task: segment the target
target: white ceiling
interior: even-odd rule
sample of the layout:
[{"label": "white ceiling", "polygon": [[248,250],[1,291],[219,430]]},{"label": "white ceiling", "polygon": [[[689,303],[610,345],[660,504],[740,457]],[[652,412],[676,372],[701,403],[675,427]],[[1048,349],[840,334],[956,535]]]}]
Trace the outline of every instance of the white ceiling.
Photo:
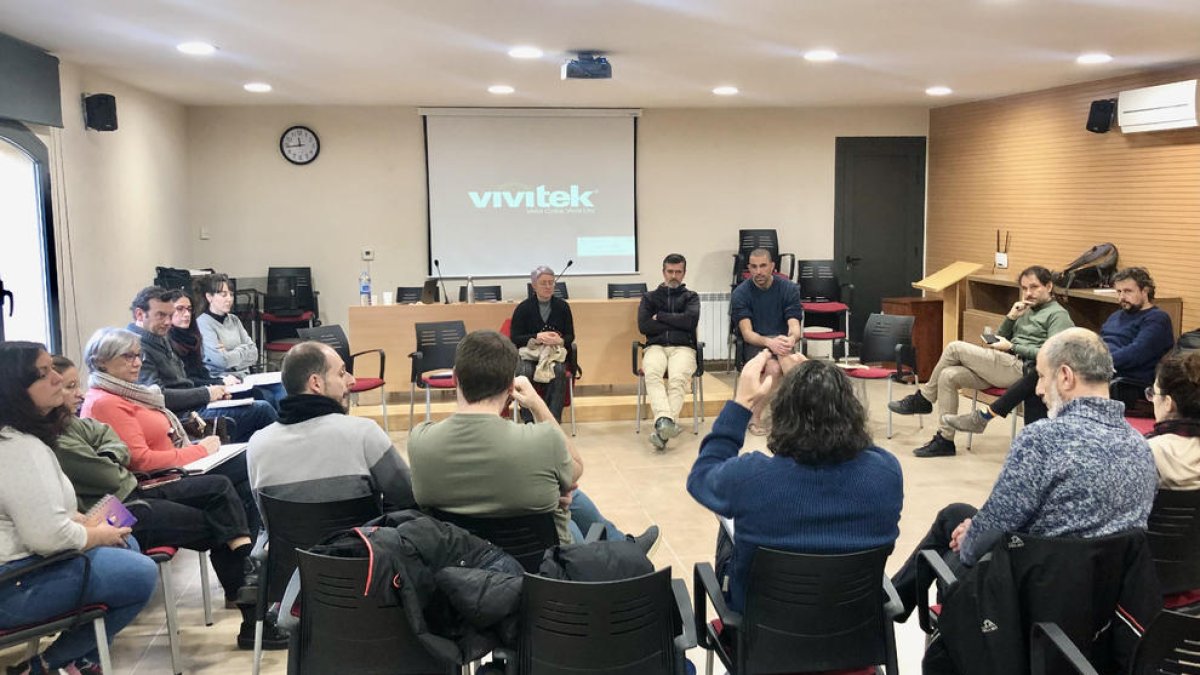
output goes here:
[{"label": "white ceiling", "polygon": [[[1200,60],[1200,0],[342,0],[0,0],[0,30],[106,75],[186,104],[301,104],[338,105],[733,107],[739,106],[942,105],[1102,78],[1138,69]],[[609,53],[615,75],[611,81],[559,81],[559,66],[572,50],[597,49]],[[176,43],[203,39],[220,47],[215,55],[197,59],[176,52]],[[535,44],[547,52],[539,61],[517,61],[505,54],[515,44]],[[842,59],[817,65],[800,58],[805,49],[834,48]],[[1112,53],[1113,63],[1080,67],[1073,58],[1091,49]],[[270,82],[275,90],[266,95],[245,93],[240,85],[251,80]],[[923,93],[931,84],[953,87],[954,95],[934,100]],[[734,97],[714,97],[712,87],[735,84],[743,93]],[[500,83],[516,87],[515,95],[488,95],[487,86]]]}]

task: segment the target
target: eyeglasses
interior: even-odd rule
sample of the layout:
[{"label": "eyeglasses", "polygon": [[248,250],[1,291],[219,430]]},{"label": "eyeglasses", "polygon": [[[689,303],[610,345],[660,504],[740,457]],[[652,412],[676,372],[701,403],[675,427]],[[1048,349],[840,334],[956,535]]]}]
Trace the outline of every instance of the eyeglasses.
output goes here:
[{"label": "eyeglasses", "polygon": [[175,306],[175,312],[190,313],[194,310],[191,306]]},{"label": "eyeglasses", "polygon": [[141,352],[128,352],[120,354],[120,357],[124,359],[128,363],[132,363],[138,360],[142,360],[143,356]]},{"label": "eyeglasses", "polygon": [[1152,385],[1145,388],[1144,392],[1144,396],[1147,401],[1152,402],[1154,401],[1156,396],[1162,395],[1162,393],[1155,390],[1154,386]]}]

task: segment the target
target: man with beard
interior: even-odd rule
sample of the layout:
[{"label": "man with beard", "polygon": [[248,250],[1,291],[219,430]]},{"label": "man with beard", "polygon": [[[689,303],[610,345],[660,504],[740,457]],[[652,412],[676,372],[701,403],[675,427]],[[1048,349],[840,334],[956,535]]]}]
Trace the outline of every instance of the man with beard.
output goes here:
[{"label": "man with beard", "polygon": [[[1113,358],[1117,380],[1111,394],[1126,405],[1127,414],[1135,408],[1145,408],[1144,389],[1153,382],[1156,365],[1174,346],[1174,333],[1170,317],[1166,312],[1154,305],[1155,284],[1145,267],[1130,267],[1117,271],[1112,280],[1120,306],[1104,323],[1100,333]],[[942,421],[956,431],[982,433],[989,422],[996,417],[1004,418],[1024,401],[1025,405],[1024,422],[1028,424],[1046,417],[1046,408],[1034,392],[1037,380],[1036,372],[1029,372],[988,407],[965,414],[945,416]]]},{"label": "man with beard", "polygon": [[683,282],[686,271],[686,259],[681,254],[668,254],[663,261],[664,283],[642,297],[638,312],[639,331],[646,335],[646,346],[642,360],[646,392],[655,420],[655,430],[650,436],[650,442],[658,450],[665,450],[667,441],[681,433],[676,421],[682,407],[684,394],[696,369],[696,330],[699,318],[700,302],[698,294],[686,288]]},{"label": "man with beard", "polygon": [[[1101,337],[1083,328],[1071,328],[1050,338],[1037,354],[1038,392],[1049,408],[1050,419],[1024,428],[1016,437],[987,502],[978,510],[967,504],[951,504],[942,510],[918,548],[936,550],[960,579],[1007,531],[1046,537],[1101,537],[1133,528],[1145,528],[1157,488],[1158,476],[1148,442],[1123,420],[1124,405],[1108,399],[1108,386],[1112,372],[1112,359]],[[906,618],[915,606],[920,592],[915,575],[916,551],[892,580],[904,604]]]}]

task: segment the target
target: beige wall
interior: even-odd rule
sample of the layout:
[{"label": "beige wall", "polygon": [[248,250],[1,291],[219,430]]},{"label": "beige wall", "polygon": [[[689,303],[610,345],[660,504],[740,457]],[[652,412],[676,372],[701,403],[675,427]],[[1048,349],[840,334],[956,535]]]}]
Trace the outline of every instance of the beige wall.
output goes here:
[{"label": "beige wall", "polygon": [[[371,274],[377,291],[424,280],[427,248],[424,159],[420,118],[412,108],[364,107],[189,107],[187,217],[194,266],[213,266],[236,276],[262,276],[269,265],[312,265],[325,321],[346,324],[346,308],[356,301],[360,248],[370,246],[377,251]],[[890,109],[646,110],[638,125],[639,276],[569,278],[572,297],[603,297],[606,282],[644,281],[657,284],[659,261],[667,251],[677,250],[690,258],[689,286],[698,291],[726,291],[738,227],[779,227],[784,248],[802,258],[832,256],[835,137],[926,135],[929,115],[924,108]],[[313,164],[296,168],[282,159],[277,148],[280,134],[290,124],[310,125],[321,137],[321,154]],[[524,279],[503,279],[506,297],[515,298],[524,293]],[[199,240],[200,228],[208,229],[211,239]],[[447,282],[455,295],[458,281]]]},{"label": "beige wall", "polygon": [[[129,302],[139,289],[152,281],[155,265],[186,265],[191,254],[186,233],[186,113],[181,105],[64,62],[60,69],[64,129],[38,129],[39,135],[50,148],[63,323],[64,352],[78,359],[83,344],[97,327],[127,324]],[[116,132],[99,132],[83,128],[81,94],[85,93],[110,93],[116,96],[119,128]]]}]

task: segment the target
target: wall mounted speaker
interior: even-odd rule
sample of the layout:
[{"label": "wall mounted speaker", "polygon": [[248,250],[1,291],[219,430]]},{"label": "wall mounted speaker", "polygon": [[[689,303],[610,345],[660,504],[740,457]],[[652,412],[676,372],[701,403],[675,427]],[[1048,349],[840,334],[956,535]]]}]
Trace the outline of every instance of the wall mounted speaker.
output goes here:
[{"label": "wall mounted speaker", "polygon": [[100,131],[115,131],[118,127],[115,96],[108,94],[93,94],[84,96],[84,118],[86,127],[92,129]]},{"label": "wall mounted speaker", "polygon": [[1103,99],[1096,100],[1091,103],[1086,129],[1091,132],[1098,133],[1105,133],[1109,131],[1112,125],[1116,109],[1117,99]]}]

